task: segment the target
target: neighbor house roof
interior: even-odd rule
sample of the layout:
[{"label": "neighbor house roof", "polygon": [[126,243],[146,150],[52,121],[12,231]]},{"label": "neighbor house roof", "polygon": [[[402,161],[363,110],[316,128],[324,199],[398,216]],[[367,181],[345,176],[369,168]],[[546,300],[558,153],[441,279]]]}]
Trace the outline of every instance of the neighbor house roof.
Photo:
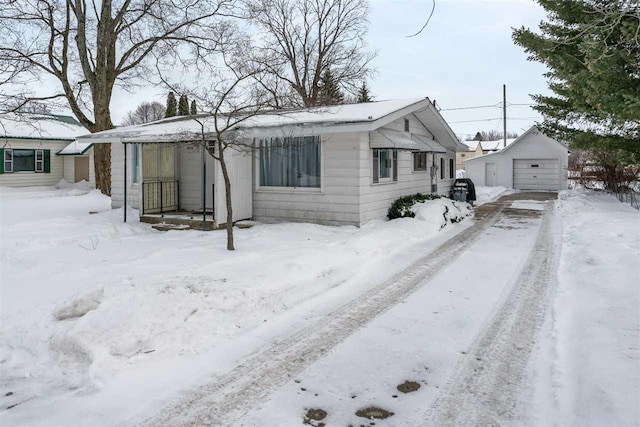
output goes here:
[{"label": "neighbor house roof", "polygon": [[81,142],[76,140],[72,142],[56,154],[61,155],[80,155],[86,153],[94,144],[90,142]]},{"label": "neighbor house roof", "polygon": [[63,140],[72,141],[78,136],[89,132],[72,117],[68,116],[52,114],[26,113],[7,113],[0,115],[0,138],[50,140]]},{"label": "neighbor house roof", "polygon": [[[478,143],[480,143],[482,147],[483,151],[495,151],[503,149],[504,140],[500,139],[501,140],[485,141],[479,141],[475,140],[467,141],[462,142],[469,147],[470,151],[475,151],[477,147]],[[507,138],[507,147],[516,140],[516,138]]]},{"label": "neighbor house roof", "polygon": [[[242,132],[249,137],[255,137],[271,135],[275,136],[289,131],[316,134],[322,133],[372,131],[408,114],[414,114],[433,134],[433,138],[442,144],[459,149],[460,144],[456,136],[436,108],[428,98],[416,98],[414,99],[390,100],[365,103],[318,107],[303,109],[267,112],[247,118],[234,126],[233,130]],[[196,116],[173,117],[154,122],[118,128],[83,136],[78,140],[97,142],[112,142],[119,141],[125,143],[165,142],[187,141],[201,138],[203,133],[209,138],[216,133],[212,115],[203,114]]]}]

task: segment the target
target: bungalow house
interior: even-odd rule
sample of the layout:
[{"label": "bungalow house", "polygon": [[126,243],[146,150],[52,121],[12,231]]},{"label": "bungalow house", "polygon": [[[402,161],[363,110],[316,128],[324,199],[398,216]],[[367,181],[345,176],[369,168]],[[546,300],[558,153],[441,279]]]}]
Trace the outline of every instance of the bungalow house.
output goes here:
[{"label": "bungalow house", "polygon": [[[455,178],[455,152],[463,147],[429,98],[406,100],[395,100],[265,113],[248,118],[230,130],[234,139],[250,149],[229,149],[225,151],[232,183],[233,221],[251,219],[263,222],[280,222],[291,221],[343,225],[359,225],[375,218],[384,218],[394,198],[415,193],[447,193]],[[212,117],[202,115],[170,118],[155,122],[114,129],[80,137],[78,141],[84,143],[111,143],[112,207],[126,205],[137,208],[143,221],[156,222],[159,216],[168,223],[172,217],[197,220],[202,216],[212,228],[226,221],[224,185],[219,165],[206,151],[205,145],[194,141],[214,140]]]},{"label": "bungalow house", "polygon": [[87,132],[74,118],[62,115],[25,113],[23,114],[0,114],[0,176],[0,187],[50,186],[56,184],[64,178],[68,182],[72,183],[84,180],[93,185],[94,181],[93,159],[91,143],[77,143],[74,138]]}]

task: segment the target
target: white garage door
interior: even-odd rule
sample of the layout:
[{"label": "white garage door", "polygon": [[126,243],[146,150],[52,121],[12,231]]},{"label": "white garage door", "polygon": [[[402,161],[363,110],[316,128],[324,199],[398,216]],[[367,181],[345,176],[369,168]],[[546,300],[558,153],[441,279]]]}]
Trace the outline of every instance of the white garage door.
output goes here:
[{"label": "white garage door", "polygon": [[558,159],[513,159],[514,189],[527,190],[559,190],[559,164]]}]

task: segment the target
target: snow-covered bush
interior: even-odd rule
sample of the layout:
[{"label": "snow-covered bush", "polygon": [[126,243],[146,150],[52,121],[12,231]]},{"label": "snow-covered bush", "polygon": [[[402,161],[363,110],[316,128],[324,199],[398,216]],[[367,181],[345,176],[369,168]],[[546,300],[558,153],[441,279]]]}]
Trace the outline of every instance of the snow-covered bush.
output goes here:
[{"label": "snow-covered bush", "polygon": [[88,290],[75,295],[69,302],[66,302],[57,306],[54,311],[54,317],[58,320],[66,320],[66,319],[82,317],[91,310],[95,310],[100,305],[104,298],[104,290],[101,286],[100,288]]},{"label": "snow-covered bush", "polygon": [[415,214],[411,208],[417,203],[423,202],[427,200],[434,200],[442,197],[439,195],[424,195],[418,192],[417,194],[405,196],[399,198],[395,200],[389,209],[387,216],[389,219],[393,219],[407,217],[415,217]]}]

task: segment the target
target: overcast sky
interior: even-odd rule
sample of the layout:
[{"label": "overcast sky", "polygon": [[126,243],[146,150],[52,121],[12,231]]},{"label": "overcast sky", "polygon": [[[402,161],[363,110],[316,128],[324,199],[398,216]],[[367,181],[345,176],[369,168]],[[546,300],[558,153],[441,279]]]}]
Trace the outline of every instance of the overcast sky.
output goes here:
[{"label": "overcast sky", "polygon": [[[421,29],[431,10],[432,0],[372,0],[371,7],[369,41],[370,47],[378,52],[374,65],[378,72],[370,85],[374,99],[411,98],[428,96],[443,109],[442,113],[456,133],[463,138],[479,130],[502,129],[501,109],[497,107],[481,109],[445,111],[450,108],[499,104],[502,100],[502,85],[507,84],[507,103],[531,104],[530,94],[548,92],[544,76],[545,68],[540,64],[526,61],[526,55],[520,47],[514,45],[511,38],[512,28],[523,26],[536,28],[545,15],[543,9],[532,0],[436,0],[435,11],[427,28],[418,36],[411,38],[405,37]],[[126,112],[134,108],[138,102],[154,99],[164,103],[165,92],[150,88],[131,94],[117,92],[113,98],[112,111],[115,123],[120,123]],[[510,106],[508,110],[508,130],[520,133],[531,126],[540,115],[526,106]]]}]

